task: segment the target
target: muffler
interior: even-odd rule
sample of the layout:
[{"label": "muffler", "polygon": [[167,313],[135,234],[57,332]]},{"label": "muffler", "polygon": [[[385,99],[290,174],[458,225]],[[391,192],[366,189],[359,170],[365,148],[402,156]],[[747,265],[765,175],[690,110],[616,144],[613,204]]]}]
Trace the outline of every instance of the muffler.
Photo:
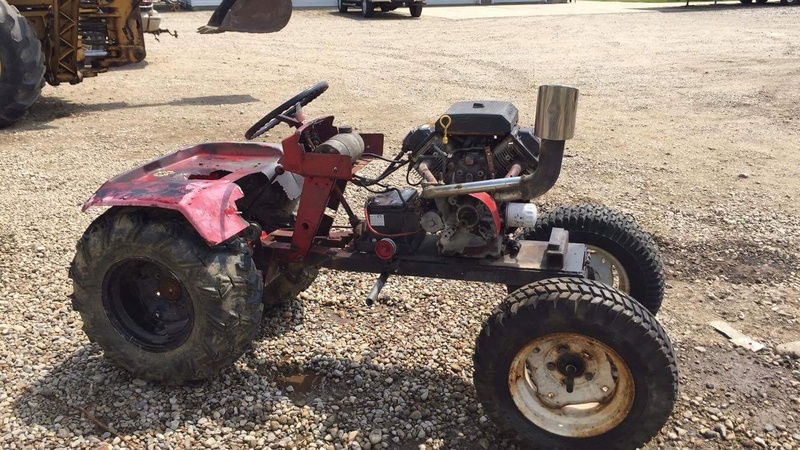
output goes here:
[{"label": "muffler", "polygon": [[528,200],[542,195],[552,188],[560,174],[565,142],[574,136],[574,132],[579,92],[578,88],[562,85],[543,85],[539,87],[534,133],[541,140],[540,147],[539,164],[536,171],[529,175],[439,186],[430,186],[423,188],[422,198],[438,198],[482,192],[490,193],[498,201]]}]

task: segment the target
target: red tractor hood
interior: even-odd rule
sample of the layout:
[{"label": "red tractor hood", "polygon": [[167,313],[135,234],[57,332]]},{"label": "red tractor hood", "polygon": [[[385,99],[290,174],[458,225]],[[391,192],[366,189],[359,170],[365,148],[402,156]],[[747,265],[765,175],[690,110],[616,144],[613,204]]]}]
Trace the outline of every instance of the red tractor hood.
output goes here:
[{"label": "red tractor hood", "polygon": [[[202,237],[211,245],[219,244],[242,231],[249,224],[240,217],[236,203],[244,194],[235,182],[245,176],[262,171],[270,180],[283,153],[280,145],[255,143],[207,143],[181,150],[152,161],[109,180],[83,205],[83,211],[93,206],[138,206],[164,208],[181,212]],[[277,178],[290,197],[296,197],[302,191],[302,178],[287,172]]]}]

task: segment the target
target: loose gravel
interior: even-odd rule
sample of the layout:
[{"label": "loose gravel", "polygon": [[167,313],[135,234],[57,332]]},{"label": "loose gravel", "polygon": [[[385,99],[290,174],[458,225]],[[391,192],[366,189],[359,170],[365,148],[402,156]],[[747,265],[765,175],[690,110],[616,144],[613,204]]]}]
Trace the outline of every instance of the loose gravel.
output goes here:
[{"label": "loose gravel", "polygon": [[[0,135],[0,448],[336,448],[511,448],[482,413],[471,384],[473,343],[488,313],[506,294],[498,285],[392,277],[374,308],[362,305],[374,278],[326,271],[297,301],[271,313],[252,349],[231,368],[208,382],[177,386],[146,383],[109,364],[81,332],[81,317],[70,308],[67,271],[76,240],[98,211],[80,214],[80,205],[105,179],[164,153],[204,141],[241,139],[242,132],[273,106],[321,78],[329,81],[332,89],[306,109],[309,114],[330,113],[364,131],[385,131],[392,152],[410,127],[436,119],[454,100],[510,99],[522,110],[521,122],[532,124],[536,85],[552,81],[581,87],[577,138],[569,142],[562,179],[541,201],[542,208],[577,202],[604,204],[633,214],[661,245],[668,269],[668,295],[659,318],[672,337],[681,366],[681,398],[669,423],[647,448],[800,448],[800,362],[776,351],[778,344],[800,340],[800,126],[800,8],[694,7],[675,12],[463,20],[428,17],[412,21],[405,12],[379,15],[372,22],[323,10],[296,12],[286,30],[276,35],[194,35],[209,13],[164,13],[163,24],[180,32],[180,39],[148,40],[148,63],[92,78],[80,85],[48,88],[27,119]],[[730,344],[707,324],[721,318],[768,347],[755,354]],[[364,193],[347,193],[355,204],[363,200]],[[286,129],[274,130],[267,139],[278,140]]]}]

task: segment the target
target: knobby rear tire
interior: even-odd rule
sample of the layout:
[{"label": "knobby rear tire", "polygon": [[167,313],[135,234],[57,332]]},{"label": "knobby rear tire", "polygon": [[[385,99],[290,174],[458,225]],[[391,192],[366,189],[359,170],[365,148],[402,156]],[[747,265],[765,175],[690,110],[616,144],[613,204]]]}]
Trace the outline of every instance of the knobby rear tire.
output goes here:
[{"label": "knobby rear tire", "polygon": [[[73,308],[81,313],[83,328],[90,341],[98,343],[105,353],[107,359],[130,372],[135,377],[148,380],[178,382],[208,378],[229,366],[241,356],[259,329],[263,309],[262,298],[263,280],[251,257],[252,250],[243,239],[237,238],[210,248],[181,215],[173,211],[143,208],[112,208],[94,221],[79,240],[70,271],[74,289]],[[166,350],[149,350],[135,341],[118,322],[109,318],[115,316],[107,300],[109,273],[125,261],[148,261],[166,268],[183,284],[191,305],[192,323],[185,340]]]}]

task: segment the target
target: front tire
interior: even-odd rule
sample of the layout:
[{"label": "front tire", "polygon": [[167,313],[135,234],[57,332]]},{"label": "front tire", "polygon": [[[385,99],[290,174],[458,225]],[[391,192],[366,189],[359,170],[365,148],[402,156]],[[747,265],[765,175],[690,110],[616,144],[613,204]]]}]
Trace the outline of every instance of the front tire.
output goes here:
[{"label": "front tire", "polygon": [[570,242],[586,244],[591,255],[590,266],[593,274],[592,279],[603,282],[632,296],[650,311],[653,315],[657,314],[663,300],[665,289],[665,277],[663,263],[656,244],[650,235],[643,230],[631,217],[608,208],[589,205],[577,205],[575,206],[561,206],[539,217],[534,228],[526,230],[523,239],[548,241],[553,228],[562,228],[568,230]]},{"label": "front tire", "polygon": [[477,339],[474,379],[477,394],[485,412],[503,432],[514,434],[527,446],[551,449],[628,449],[641,447],[659,432],[671,414],[678,392],[678,374],[674,352],[665,332],[650,313],[630,297],[601,283],[577,278],[556,278],[529,284],[514,293],[492,314]]},{"label": "front tire", "polygon": [[347,13],[348,9],[348,7],[344,2],[343,0],[337,0],[338,12],[341,13]]},{"label": "front tire", "polygon": [[361,5],[362,11],[362,16],[365,18],[370,18],[374,16],[374,4],[372,1],[368,0],[362,0]]},{"label": "front tire", "polygon": [[25,18],[20,14],[16,8],[10,5],[4,0],[0,0],[0,128],[13,124],[24,116],[29,108],[38,98],[44,83],[44,75],[45,71],[44,58],[40,42]]},{"label": "front tire", "polygon": [[79,241],[70,272],[74,287],[73,306],[81,315],[89,341],[98,343],[109,360],[127,370],[135,377],[149,380],[179,382],[208,378],[231,364],[241,356],[258,331],[262,314],[262,279],[252,260],[250,247],[240,237],[210,248],[179,213],[155,209],[112,208],[93,222]]},{"label": "front tire", "polygon": [[411,16],[415,18],[419,18],[421,15],[423,7],[423,4],[413,4],[409,6],[409,8]]}]

